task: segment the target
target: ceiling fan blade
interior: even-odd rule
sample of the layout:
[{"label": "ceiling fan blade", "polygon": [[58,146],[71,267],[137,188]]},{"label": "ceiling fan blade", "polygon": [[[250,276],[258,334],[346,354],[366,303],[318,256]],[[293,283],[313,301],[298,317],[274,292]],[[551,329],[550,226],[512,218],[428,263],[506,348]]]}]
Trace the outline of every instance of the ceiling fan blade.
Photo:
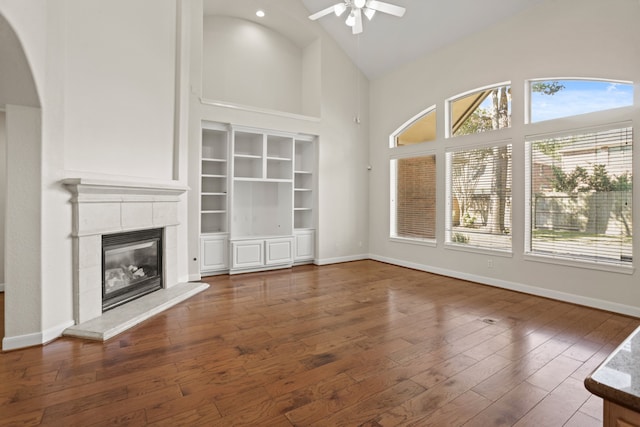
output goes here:
[{"label": "ceiling fan blade", "polygon": [[353,35],[362,33],[363,30],[363,26],[362,13],[361,9],[355,9],[355,23],[353,27],[352,26],[352,31]]},{"label": "ceiling fan blade", "polygon": [[339,3],[335,5],[333,5],[313,14],[309,16],[310,21],[311,20],[316,20],[329,14],[334,12],[337,5],[339,5],[343,3]]},{"label": "ceiling fan blade", "polygon": [[399,17],[401,17],[405,14],[406,10],[404,7],[399,6],[391,4],[376,0],[369,0],[366,6],[371,9]]}]

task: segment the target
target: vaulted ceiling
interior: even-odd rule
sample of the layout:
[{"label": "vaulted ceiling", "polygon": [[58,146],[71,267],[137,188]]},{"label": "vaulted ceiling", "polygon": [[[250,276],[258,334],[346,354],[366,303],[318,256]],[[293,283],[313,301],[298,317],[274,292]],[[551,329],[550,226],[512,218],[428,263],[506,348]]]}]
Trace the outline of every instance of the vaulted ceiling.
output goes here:
[{"label": "vaulted ceiling", "polygon": [[[378,12],[370,22],[365,19],[363,33],[355,37],[345,23],[346,13],[340,17],[330,14],[317,21],[369,78],[379,77],[400,66],[459,39],[469,36],[544,1],[540,0],[457,0],[453,1],[419,0],[384,0],[389,3],[405,7],[407,12],[402,19]],[[344,0],[204,0],[205,12],[240,17],[262,23],[282,33],[302,45],[314,36],[314,24],[307,19],[308,15]],[[268,15],[261,19],[254,16],[257,9],[264,9]]]}]

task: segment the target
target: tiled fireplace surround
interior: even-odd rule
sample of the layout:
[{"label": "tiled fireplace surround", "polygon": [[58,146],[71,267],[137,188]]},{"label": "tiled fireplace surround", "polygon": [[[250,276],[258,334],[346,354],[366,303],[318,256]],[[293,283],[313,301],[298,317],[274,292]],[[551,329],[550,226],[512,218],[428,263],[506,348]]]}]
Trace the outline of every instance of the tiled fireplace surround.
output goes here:
[{"label": "tiled fireplace surround", "polygon": [[[204,283],[178,283],[177,264],[178,259],[177,246],[178,206],[179,198],[188,188],[180,185],[125,182],[79,178],[63,180],[63,184],[72,192],[73,220],[72,236],[73,240],[74,316],[76,325],[66,330],[63,334],[87,338],[105,340],[175,304],[207,288]],[[106,312],[102,313],[102,235],[161,227],[164,231],[164,250],[163,254],[164,288]]]}]

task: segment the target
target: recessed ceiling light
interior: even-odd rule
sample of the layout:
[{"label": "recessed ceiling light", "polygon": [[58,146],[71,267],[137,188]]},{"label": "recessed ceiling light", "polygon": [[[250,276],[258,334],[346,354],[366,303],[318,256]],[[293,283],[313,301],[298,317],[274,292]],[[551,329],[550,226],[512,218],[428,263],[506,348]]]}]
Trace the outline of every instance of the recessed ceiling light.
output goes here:
[{"label": "recessed ceiling light", "polygon": [[259,10],[256,12],[256,16],[260,17],[261,18],[265,16],[265,12],[263,10]]}]

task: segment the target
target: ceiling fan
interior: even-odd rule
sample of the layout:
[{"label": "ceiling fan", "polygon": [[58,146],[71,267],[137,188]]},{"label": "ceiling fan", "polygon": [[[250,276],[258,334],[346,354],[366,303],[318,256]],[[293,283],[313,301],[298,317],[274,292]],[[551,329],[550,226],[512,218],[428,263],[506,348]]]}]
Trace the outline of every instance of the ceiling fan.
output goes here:
[{"label": "ceiling fan", "polygon": [[345,0],[320,11],[309,16],[309,19],[316,20],[333,12],[337,16],[341,16],[347,9],[351,9],[345,23],[352,28],[352,34],[360,34],[363,30],[363,21],[362,17],[363,13],[370,21],[377,11],[399,17],[403,16],[406,10],[404,7],[399,6],[376,0]]}]

